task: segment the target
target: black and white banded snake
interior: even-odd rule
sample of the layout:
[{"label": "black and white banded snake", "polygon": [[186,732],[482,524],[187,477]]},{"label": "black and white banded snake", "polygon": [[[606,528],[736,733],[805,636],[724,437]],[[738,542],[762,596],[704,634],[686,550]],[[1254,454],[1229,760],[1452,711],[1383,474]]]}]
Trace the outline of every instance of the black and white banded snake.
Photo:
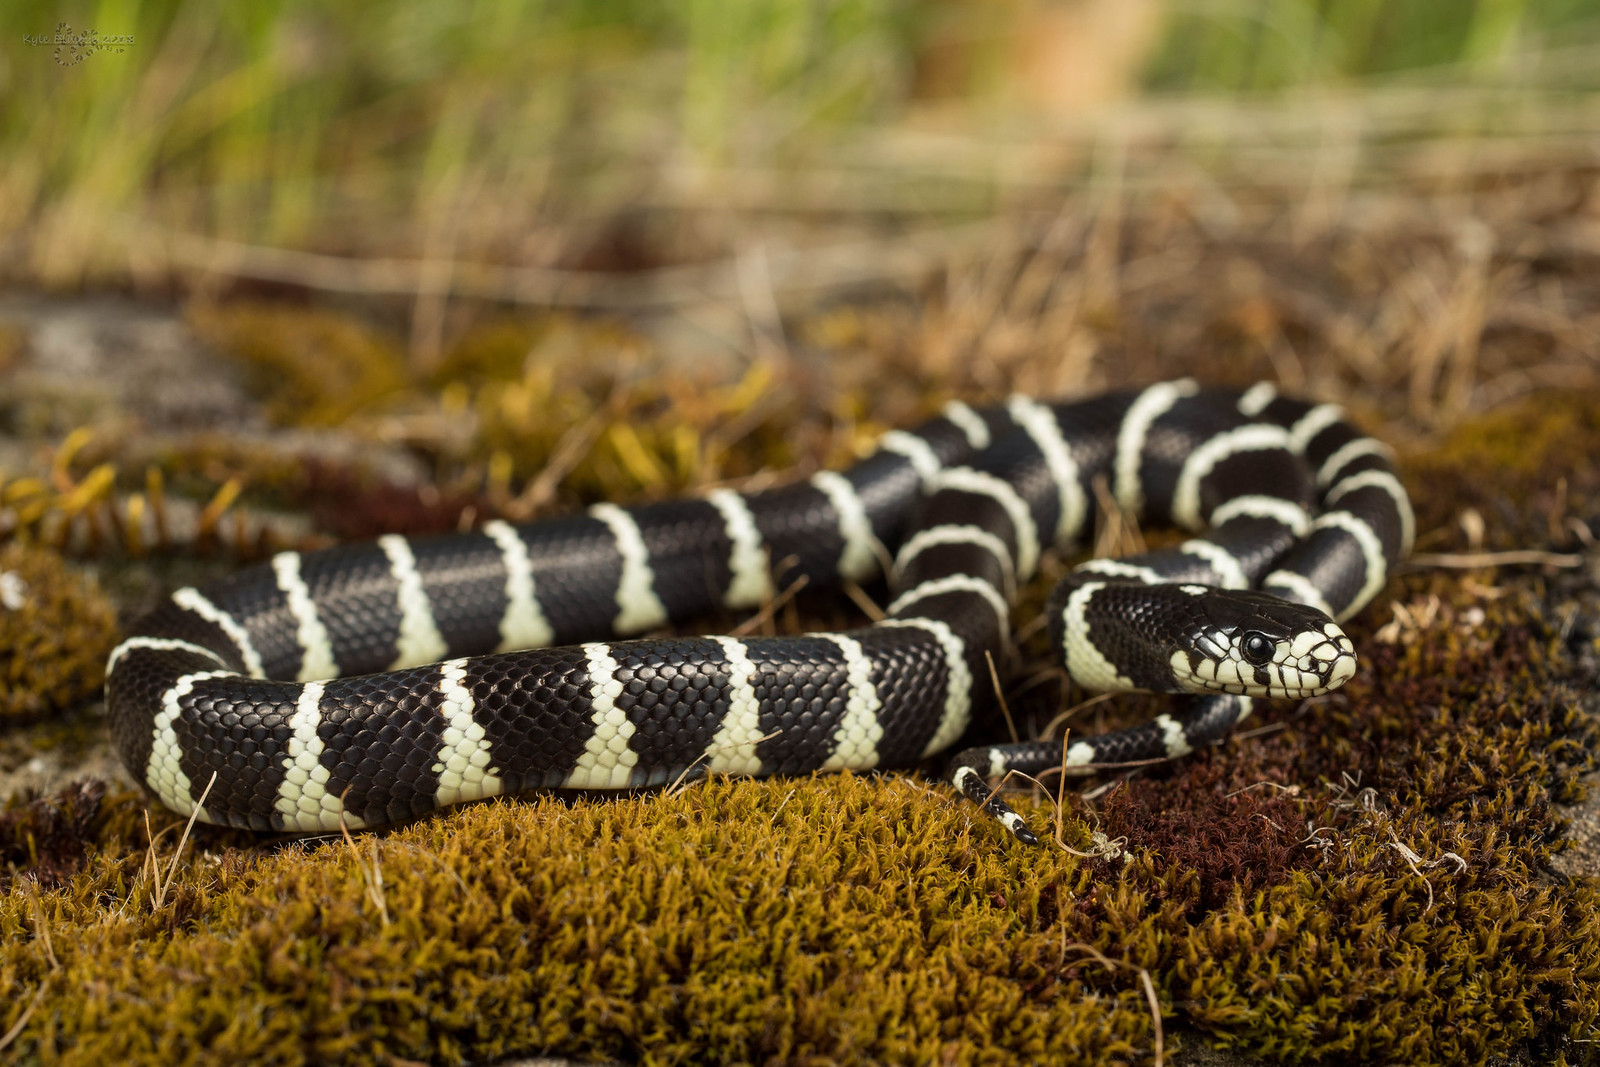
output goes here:
[{"label": "black and white banded snake", "polygon": [[[1093,480],[1103,476],[1121,509],[1204,535],[1137,558],[1091,560],[1074,569],[1050,597],[1050,623],[1066,668],[1084,687],[1189,693],[1179,708],[1140,726],[1100,736],[967,749],[951,762],[954,783],[1027,841],[1034,837],[984,783],[1007,770],[1090,772],[1098,765],[1178,756],[1228,735],[1258,696],[1305,697],[1342,684],[1356,670],[1352,644],[1337,625],[1375,597],[1412,542],[1414,518],[1384,446],[1351,427],[1336,407],[1283,398],[1267,383],[1238,393],[1183,380],[1051,406],[1020,397],[987,411],[955,403],[916,430],[890,432],[853,468],[754,493],[728,489],[626,509],[605,503],[570,517],[433,538],[390,536],[312,553],[285,552],[204,587],[176,590],[109,656],[106,698],[122,760],[168,807],[204,820],[259,830],[312,831],[390,823],[459,802],[530,789],[646,788],[707,774],[770,775],[917,765],[954,745],[989,695],[987,655],[1002,659],[1016,587],[1034,575],[1042,549],[1071,546],[1094,522]],[[896,550],[886,619],[848,632],[771,637],[625,637],[720,608],[754,608],[773,594],[770,561],[790,556],[814,585],[872,577],[886,545]]]}]

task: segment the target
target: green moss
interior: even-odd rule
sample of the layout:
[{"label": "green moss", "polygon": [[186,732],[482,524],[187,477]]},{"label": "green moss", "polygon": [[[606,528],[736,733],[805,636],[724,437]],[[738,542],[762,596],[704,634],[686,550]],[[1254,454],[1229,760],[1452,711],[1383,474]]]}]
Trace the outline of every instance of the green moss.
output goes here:
[{"label": "green moss", "polygon": [[115,640],[117,630],[111,606],[93,582],[68,570],[59,555],[47,549],[11,544],[0,547],[0,639],[0,720],[35,716],[69,708],[101,688],[105,660]]},{"label": "green moss", "polygon": [[[1463,509],[1473,508],[1486,520],[1485,545],[1491,548],[1518,548],[1554,542],[1558,546],[1575,544],[1567,518],[1595,520],[1594,506],[1600,502],[1600,469],[1586,459],[1600,453],[1600,396],[1585,390],[1543,393],[1460,426],[1436,448],[1412,458],[1407,465],[1408,485],[1429,487],[1416,501],[1419,530],[1441,529],[1457,539],[1449,547],[1462,548],[1457,522]],[[1438,544],[1420,547],[1439,551]]]},{"label": "green moss", "polygon": [[[54,937],[55,969],[36,931],[28,889],[16,888],[0,904],[0,974],[6,1002],[21,1006],[40,981],[50,985],[51,1017],[27,1026],[18,1051],[45,1062],[153,1060],[183,1048],[263,1062],[485,1058],[530,1047],[658,1062],[757,1060],[970,1060],[982,1054],[1086,1063],[1128,1058],[1150,1042],[1151,1021],[1132,977],[1091,968],[1066,976],[1057,924],[1041,921],[1057,899],[1086,889],[1087,871],[1074,857],[999,842],[950,796],[931,795],[907,780],[868,781],[848,776],[799,781],[712,784],[672,797],[479,805],[360,843],[361,860],[382,870],[381,913],[350,849],[339,839],[268,855],[233,852],[185,866],[178,897],[156,912],[132,857],[101,857],[46,900],[50,921],[75,935]],[[165,1035],[153,1031],[150,1003],[160,1003]]]},{"label": "green moss", "polygon": [[282,305],[241,303],[223,305],[193,304],[188,310],[188,323],[203,340],[245,362],[265,400],[268,415],[280,425],[332,425],[399,391],[405,385],[404,360],[391,338],[348,317]]}]

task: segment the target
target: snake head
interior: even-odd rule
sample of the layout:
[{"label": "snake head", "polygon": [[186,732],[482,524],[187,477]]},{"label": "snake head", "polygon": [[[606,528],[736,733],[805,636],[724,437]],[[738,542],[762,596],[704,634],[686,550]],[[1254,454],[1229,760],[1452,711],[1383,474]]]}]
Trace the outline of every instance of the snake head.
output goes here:
[{"label": "snake head", "polygon": [[1179,690],[1199,694],[1224,692],[1254,697],[1297,699],[1322,694],[1345,683],[1356,671],[1354,646],[1339,626],[1321,611],[1261,593],[1194,586],[1180,588],[1196,591],[1190,603],[1190,621],[1169,660]]}]

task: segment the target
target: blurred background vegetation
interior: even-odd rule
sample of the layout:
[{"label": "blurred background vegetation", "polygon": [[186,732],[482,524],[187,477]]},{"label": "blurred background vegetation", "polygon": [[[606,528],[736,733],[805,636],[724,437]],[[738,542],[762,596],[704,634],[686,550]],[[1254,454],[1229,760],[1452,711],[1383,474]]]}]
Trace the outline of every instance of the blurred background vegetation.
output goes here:
[{"label": "blurred background vegetation", "polygon": [[[605,407],[606,421],[573,443],[616,453],[593,493],[631,487],[662,492],[743,471],[719,459],[764,416],[752,412],[711,449],[681,424],[710,430],[823,365],[828,384],[811,398],[850,433],[751,460],[780,467],[800,454],[836,464],[872,432],[950,394],[1050,393],[1185,370],[1229,379],[1269,373],[1289,387],[1343,396],[1352,385],[1426,430],[1534,387],[1590,382],[1598,360],[1592,257],[1600,253],[1600,201],[1592,192],[1600,108],[1600,0],[744,0],[378,3],[13,0],[0,8],[0,282],[26,292],[126,291],[184,303],[189,326],[208,343],[265,370],[278,423],[343,424],[362,412],[371,436],[453,458],[437,467],[499,499],[552,470],[564,428]],[[643,358],[633,376],[674,394],[637,443],[638,408],[608,402],[614,366]],[[29,42],[67,28],[134,37],[121,51]],[[259,301],[358,317],[338,321],[259,314]],[[682,358],[719,368],[691,381],[658,373]],[[597,318],[625,327],[619,335],[548,328]],[[583,403],[549,418],[576,384]]]},{"label": "blurred background vegetation", "polygon": [[[905,233],[984,218],[1006,207],[1049,205],[1106,159],[1144,142],[1181,142],[1203,156],[1272,143],[1292,157],[1340,135],[1379,146],[1424,125],[1432,134],[1583,135],[1596,127],[1584,94],[1599,82],[1600,0],[816,0],[692,0],[666,5],[628,0],[357,3],[13,0],[0,11],[0,240],[8,277],[60,288],[116,279],[155,285],[186,273],[292,276],[330,288],[360,291],[444,288],[535,303],[628,303],[563,274],[497,273],[493,266],[560,271],[629,271],[716,259],[755,239],[802,247],[864,234]],[[23,39],[61,26],[135,37],[123,53],[64,54]],[[271,250],[298,249],[369,261],[340,278],[337,261],[275,259]],[[1259,110],[1216,110],[1217,101],[1243,99]]]}]

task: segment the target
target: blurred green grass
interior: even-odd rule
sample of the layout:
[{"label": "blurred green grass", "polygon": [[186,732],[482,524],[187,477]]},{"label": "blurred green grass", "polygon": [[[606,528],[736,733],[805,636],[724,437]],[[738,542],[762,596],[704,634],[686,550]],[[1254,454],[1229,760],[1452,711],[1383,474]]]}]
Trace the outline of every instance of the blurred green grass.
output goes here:
[{"label": "blurred green grass", "polygon": [[1148,70],[1148,84],[1173,91],[1275,90],[1442,67],[1458,67],[1458,76],[1468,76],[1474,68],[1492,70],[1532,39],[1560,45],[1568,35],[1592,36],[1588,24],[1600,15],[1600,5],[1588,0],[1376,0],[1197,0],[1176,5],[1161,50]]},{"label": "blurred green grass", "polygon": [[[637,220],[660,202],[717,212],[752,174],[773,182],[767,206],[803,201],[785,190],[825,170],[841,137],[874,138],[936,108],[945,126],[1039,114],[1019,52],[1040,37],[1105,32],[1093,2],[893,0],[692,0],[667,6],[626,0],[572,3],[495,0],[458,4],[241,0],[220,6],[185,0],[135,0],[82,4],[21,0],[0,7],[0,248],[8,280],[69,287],[107,278],[161,281],[167,265],[145,230],[353,255],[450,259],[468,248],[478,259],[531,266],[627,269],[694,260],[703,250],[681,231],[657,231]],[[1147,2],[1148,40],[1124,28],[1125,48],[1078,40],[1054,62],[1126,65],[1127,83],[1173,96],[1290,93],[1423,69],[1445,70],[1447,81],[1496,76],[1529,46],[1595,39],[1600,0],[1321,0]],[[136,37],[123,54],[96,53],[69,67],[22,39],[63,24]],[[889,160],[908,172],[883,200],[918,203],[917,169]],[[850,210],[849,176],[820,198],[826,210]],[[936,153],[922,156],[923,179],[954,166]]]}]

